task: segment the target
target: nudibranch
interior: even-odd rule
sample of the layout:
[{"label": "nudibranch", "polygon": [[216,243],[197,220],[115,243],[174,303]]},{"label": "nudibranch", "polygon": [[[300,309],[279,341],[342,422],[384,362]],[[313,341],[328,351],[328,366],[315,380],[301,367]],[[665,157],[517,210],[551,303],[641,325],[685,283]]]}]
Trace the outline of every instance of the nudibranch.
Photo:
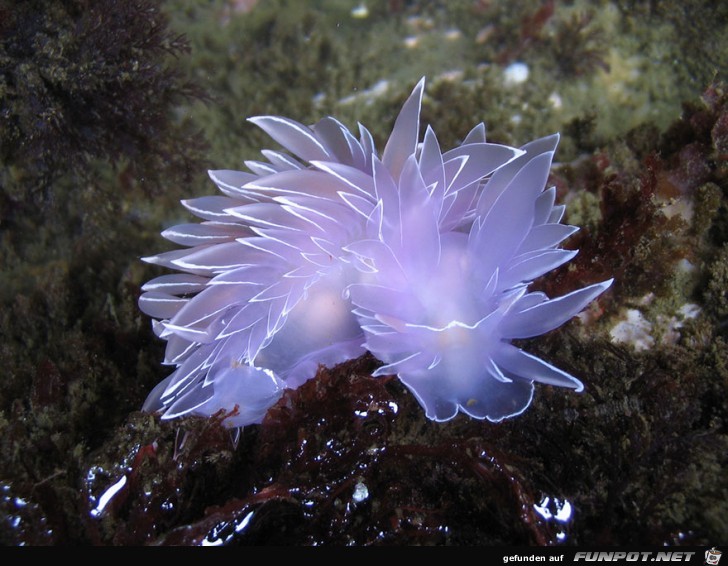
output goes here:
[{"label": "nudibranch", "polygon": [[534,279],[569,261],[577,252],[559,247],[578,228],[560,223],[565,207],[555,204],[555,189],[546,185],[559,135],[544,137],[519,148],[487,142],[483,123],[473,128],[458,147],[443,152],[431,127],[420,140],[420,110],[424,87],[423,78],[406,101],[380,155],[368,130],[359,124],[358,137],[330,116],[309,127],[284,117],[264,116],[249,119],[286,151],[262,150],[264,160],[245,162],[248,171],[220,170],[208,172],[222,194],[197,198],[181,203],[203,221],[168,228],[161,235],[184,248],[142,259],[177,271],[146,282],[139,303],[141,310],[152,317],[155,333],[167,342],[164,362],[177,368],[149,394],[143,410],[159,412],[165,420],[189,414],[208,416],[223,410],[230,415],[224,422],[233,428],[259,422],[287,388],[296,388],[314,376],[319,366],[330,366],[361,356],[367,349],[384,364],[373,375],[397,375],[416,397],[431,420],[445,421],[460,413],[495,422],[522,413],[531,402],[535,382],[581,390],[580,380],[513,345],[512,340],[537,336],[566,323],[611,285],[610,279],[555,298],[527,290]]}]

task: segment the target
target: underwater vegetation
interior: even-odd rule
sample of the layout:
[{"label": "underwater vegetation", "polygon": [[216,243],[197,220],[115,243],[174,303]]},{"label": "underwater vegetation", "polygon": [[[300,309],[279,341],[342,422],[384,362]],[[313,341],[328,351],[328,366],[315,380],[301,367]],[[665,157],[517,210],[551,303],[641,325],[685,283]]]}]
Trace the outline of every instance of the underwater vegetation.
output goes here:
[{"label": "underwater vegetation", "polygon": [[[0,540],[4,545],[247,544],[598,544],[713,545],[728,538],[728,403],[728,231],[726,47],[721,3],[560,2],[464,0],[366,3],[368,14],[351,13],[361,3],[342,0],[232,2],[131,2],[128,7],[153,6],[148,19],[166,24],[150,28],[142,18],[122,18],[125,38],[144,46],[147,33],[184,34],[189,51],[157,51],[156,67],[205,92],[202,102],[168,96],[159,116],[168,123],[137,147],[173,149],[171,168],[160,154],[148,160],[89,156],[47,172],[51,185],[33,183],[32,154],[2,163],[0,231],[0,368]],[[149,391],[169,373],[159,362],[165,351],[137,306],[142,283],[170,272],[139,260],[160,245],[159,231],[190,220],[178,202],[211,194],[204,171],[212,166],[239,170],[265,146],[265,132],[244,121],[247,115],[286,115],[308,125],[329,114],[349,127],[364,122],[381,149],[413,83],[427,74],[420,123],[431,125],[442,148],[458,147],[474,124],[487,123],[489,142],[515,147],[554,131],[562,133],[546,186],[556,188],[555,205],[566,205],[563,222],[581,228],[564,243],[580,253],[528,288],[555,297],[615,276],[613,286],[577,318],[535,339],[513,340],[515,346],[579,378],[585,389],[579,394],[537,385],[528,411],[496,424],[459,415],[444,423],[429,420],[413,393],[396,377],[371,377],[381,364],[370,354],[323,370],[296,389],[286,389],[261,422],[232,435],[221,418],[182,417],[171,421],[138,411]],[[48,2],[49,31],[67,28],[78,2]],[[26,2],[0,2],[3,16]],[[3,30],[0,49],[22,29]],[[510,66],[529,71],[506,83]]]},{"label": "underwater vegetation", "polygon": [[[134,267],[146,237],[139,221],[146,211],[135,205],[160,188],[160,179],[181,183],[200,167],[198,138],[188,122],[176,118],[171,105],[201,90],[183,81],[176,63],[185,50],[185,42],[168,28],[159,2],[18,2],[0,1],[0,299],[0,360],[4,368],[0,390],[0,427],[5,434],[0,461],[3,497],[16,488],[30,498],[27,510],[32,513],[34,497],[55,502],[41,512],[53,516],[30,523],[27,544],[47,544],[51,539],[78,540],[81,536],[66,515],[74,506],[76,477],[85,453],[103,443],[110,431],[162,376],[144,361],[143,345],[149,338],[134,306],[139,286]],[[7,506],[23,499],[3,499],[3,544],[13,522]],[[52,533],[43,527],[52,524]]]},{"label": "underwater vegetation", "polygon": [[[83,170],[84,163],[97,157],[114,162],[124,160],[130,176],[141,177],[157,171],[148,181],[151,185],[157,176],[190,165],[187,155],[168,143],[167,131],[177,127],[177,135],[190,135],[171,121],[168,109],[184,100],[201,96],[201,90],[183,79],[178,69],[166,62],[185,53],[188,47],[184,39],[170,31],[157,1],[118,2],[103,0],[97,2],[69,1],[31,2],[3,1],[0,5],[0,62],[0,122],[3,132],[0,148],[3,170],[4,199],[26,201],[31,198],[42,201],[54,182],[65,173]],[[22,187],[27,194],[7,193],[14,186]]]}]

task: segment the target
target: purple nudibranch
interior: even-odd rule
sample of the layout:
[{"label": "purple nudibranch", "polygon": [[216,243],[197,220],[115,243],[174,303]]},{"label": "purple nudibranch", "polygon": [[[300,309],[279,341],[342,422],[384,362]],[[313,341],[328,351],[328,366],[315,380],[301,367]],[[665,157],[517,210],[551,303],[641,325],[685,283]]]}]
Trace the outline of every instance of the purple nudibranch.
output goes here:
[{"label": "purple nudibranch", "polygon": [[578,228],[560,223],[565,206],[555,204],[555,188],[545,188],[559,135],[540,138],[520,148],[486,142],[484,124],[474,127],[459,146],[443,153],[433,130],[428,126],[421,141],[419,136],[423,78],[405,103],[381,155],[367,129],[360,125],[358,138],[333,117],[324,118],[311,127],[274,115],[249,119],[287,151],[262,150],[265,161],[246,161],[248,172],[219,170],[208,173],[223,195],[190,199],[181,203],[203,222],[174,226],[161,234],[183,248],[143,259],[179,272],[158,277],[145,284],[139,302],[141,310],[152,317],[155,334],[167,341],[164,363],[177,368],[149,394],[143,408],[169,419],[189,414],[209,416],[223,410],[233,413],[224,423],[232,427],[258,423],[287,388],[296,388],[314,376],[320,364],[329,367],[369,352],[383,362],[373,376],[396,374],[415,396],[431,420],[448,421],[459,412],[495,422],[522,413],[531,403],[535,382],[582,390],[580,380],[513,345],[511,341],[543,334],[570,320],[612,284],[610,279],[552,299],[542,292],[528,292],[530,282],[572,259],[577,252],[558,247]]}]

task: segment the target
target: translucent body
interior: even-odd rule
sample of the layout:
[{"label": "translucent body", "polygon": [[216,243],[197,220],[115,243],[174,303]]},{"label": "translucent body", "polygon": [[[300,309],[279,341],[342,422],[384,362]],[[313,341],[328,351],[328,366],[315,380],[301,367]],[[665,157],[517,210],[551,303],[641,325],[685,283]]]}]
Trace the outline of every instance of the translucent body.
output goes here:
[{"label": "translucent body", "polygon": [[221,410],[231,412],[230,427],[259,422],[286,387],[297,387],[314,376],[319,365],[331,366],[370,351],[385,364],[373,375],[397,374],[422,404],[429,418],[442,421],[461,413],[496,421],[521,413],[531,401],[534,381],[581,390],[581,381],[510,344],[513,339],[535,337],[566,322],[612,284],[609,280],[554,299],[528,291],[529,282],[571,259],[576,253],[558,247],[576,228],[560,224],[563,208],[555,204],[555,189],[545,187],[558,136],[543,137],[519,149],[486,142],[483,124],[476,126],[457,148],[443,152],[430,127],[419,141],[419,113],[424,84],[421,80],[403,107],[380,157],[368,131],[360,125],[358,139],[334,118],[325,118],[310,128],[287,118],[267,116],[250,119],[291,153],[263,150],[267,161],[246,163],[250,172],[216,171],[209,173],[223,195],[195,199],[182,203],[204,222],[177,226],[162,234],[185,248],[144,259],[182,272],[153,279],[144,288],[139,307],[153,317],[156,334],[168,341],[165,362],[177,369],[150,393],[144,408],[170,418],[186,414],[210,415]]}]

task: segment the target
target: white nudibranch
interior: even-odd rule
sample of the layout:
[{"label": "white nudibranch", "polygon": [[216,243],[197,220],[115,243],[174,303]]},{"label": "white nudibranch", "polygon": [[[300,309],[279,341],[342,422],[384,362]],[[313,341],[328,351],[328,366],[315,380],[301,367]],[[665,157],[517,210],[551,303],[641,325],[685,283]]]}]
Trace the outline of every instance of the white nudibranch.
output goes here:
[{"label": "white nudibranch", "polygon": [[576,253],[558,246],[578,229],[560,223],[565,207],[555,204],[555,189],[546,185],[559,135],[539,139],[518,148],[486,142],[484,124],[476,125],[458,147],[443,152],[431,127],[420,140],[419,115],[425,80],[420,81],[406,102],[380,155],[368,130],[359,124],[358,137],[330,116],[309,127],[283,117],[265,116],[250,119],[287,151],[262,150],[264,161],[246,161],[248,172],[222,170],[209,172],[222,194],[183,201],[184,206],[203,221],[165,230],[162,236],[185,247],[143,259],[179,272],[158,277],[144,285],[139,308],[152,317],[155,333],[168,342],[164,362],[177,369],[151,392],[143,409],[161,412],[163,418],[230,411],[229,427],[258,423],[286,388],[295,388],[314,376],[319,365],[330,367],[369,351],[384,363],[373,375],[395,374],[411,390],[432,420],[445,421],[462,412],[478,419],[499,420],[519,414],[530,405],[535,382],[582,390],[580,380],[513,345],[512,340],[541,335],[567,322],[610,286],[611,279],[556,298],[528,290],[530,282],[572,259]]}]

